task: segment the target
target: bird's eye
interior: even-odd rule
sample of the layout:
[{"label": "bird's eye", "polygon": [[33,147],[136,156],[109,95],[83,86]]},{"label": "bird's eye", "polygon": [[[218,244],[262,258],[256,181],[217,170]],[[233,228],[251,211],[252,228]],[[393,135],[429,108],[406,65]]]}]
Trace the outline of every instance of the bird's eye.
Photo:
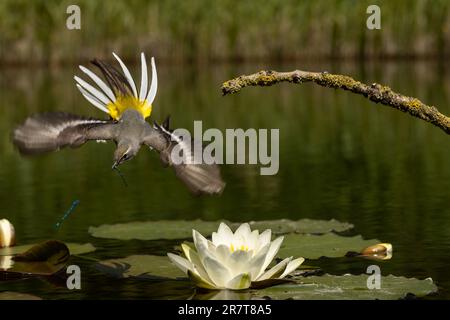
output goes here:
[{"label": "bird's eye", "polygon": [[122,161],[126,160],[130,157],[129,156],[126,152],[122,157]]}]

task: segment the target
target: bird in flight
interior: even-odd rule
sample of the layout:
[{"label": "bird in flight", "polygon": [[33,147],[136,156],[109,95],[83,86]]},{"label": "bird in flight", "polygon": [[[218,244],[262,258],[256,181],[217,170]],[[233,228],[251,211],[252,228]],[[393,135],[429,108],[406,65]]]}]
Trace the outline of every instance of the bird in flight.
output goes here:
[{"label": "bird in flight", "polygon": [[[170,128],[168,119],[161,125],[156,122],[152,125],[145,120],[151,115],[152,105],[157,93],[157,75],[155,61],[152,56],[151,63],[152,79],[149,87],[146,58],[141,52],[141,79],[139,93],[133,79],[127,67],[117,55],[113,53],[121,68],[122,72],[107,62],[95,59],[91,63],[98,68],[106,81],[106,83],[96,74],[87,68],[80,66],[81,71],[89,77],[98,87],[97,88],[75,75],[76,86],[87,101],[110,116],[105,120],[86,117],[63,112],[50,112],[32,115],[26,119],[24,123],[16,128],[13,133],[13,142],[22,154],[38,154],[58,150],[65,147],[76,148],[91,140],[98,141],[113,140],[117,145],[114,155],[113,169],[134,157],[139,151],[141,146],[145,145],[159,152],[161,161],[164,166],[172,166],[177,177],[184,182],[190,191],[195,194],[221,194],[225,185],[220,174],[220,170],[217,164],[206,164],[193,161],[193,153],[189,151],[197,141],[182,139],[174,135]],[[181,150],[187,161],[182,162],[172,161],[171,152],[176,147]]]}]

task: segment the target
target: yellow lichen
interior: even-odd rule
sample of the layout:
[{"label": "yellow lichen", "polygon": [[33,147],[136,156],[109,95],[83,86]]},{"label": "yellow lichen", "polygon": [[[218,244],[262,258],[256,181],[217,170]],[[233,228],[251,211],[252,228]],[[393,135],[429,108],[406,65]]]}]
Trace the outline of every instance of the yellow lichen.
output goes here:
[{"label": "yellow lichen", "polygon": [[412,109],[419,109],[423,106],[422,105],[421,101],[415,98],[412,99],[411,99],[407,102],[407,106]]},{"label": "yellow lichen", "polygon": [[359,83],[350,77],[341,75],[328,74],[324,73],[326,74],[322,74],[322,80],[325,81],[326,85],[330,87],[337,88],[344,88],[351,89],[355,87],[355,86]]},{"label": "yellow lichen", "polygon": [[275,81],[276,83],[276,77],[272,75],[260,75],[262,76],[258,77],[258,84],[261,85],[269,85],[274,83]]}]

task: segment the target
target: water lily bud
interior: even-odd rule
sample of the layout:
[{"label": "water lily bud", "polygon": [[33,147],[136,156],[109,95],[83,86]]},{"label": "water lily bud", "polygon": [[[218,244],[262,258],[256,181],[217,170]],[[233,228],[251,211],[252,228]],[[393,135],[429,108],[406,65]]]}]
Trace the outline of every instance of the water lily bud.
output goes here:
[{"label": "water lily bud", "polygon": [[392,244],[388,243],[381,243],[379,244],[373,245],[366,248],[360,253],[363,255],[391,255],[392,253]]},{"label": "water lily bud", "polygon": [[389,243],[382,243],[374,245],[368,247],[361,251],[361,255],[359,256],[366,258],[374,260],[388,260],[392,258],[392,245]]},{"label": "water lily bud", "polygon": [[3,247],[7,247],[14,246],[15,244],[15,233],[14,226],[6,219],[0,219],[0,248]]}]

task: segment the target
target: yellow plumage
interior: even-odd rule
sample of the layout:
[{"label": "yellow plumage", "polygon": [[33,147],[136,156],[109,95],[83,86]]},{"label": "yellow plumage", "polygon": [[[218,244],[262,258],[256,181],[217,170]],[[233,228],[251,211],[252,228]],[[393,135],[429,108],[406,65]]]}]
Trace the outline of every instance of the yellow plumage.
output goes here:
[{"label": "yellow plumage", "polygon": [[119,95],[114,102],[107,105],[108,110],[111,117],[116,120],[119,120],[124,111],[128,109],[132,109],[136,110],[141,113],[144,119],[150,116],[152,109],[152,105],[148,104],[146,100],[144,101],[140,101],[136,97],[132,96],[127,96]]}]

